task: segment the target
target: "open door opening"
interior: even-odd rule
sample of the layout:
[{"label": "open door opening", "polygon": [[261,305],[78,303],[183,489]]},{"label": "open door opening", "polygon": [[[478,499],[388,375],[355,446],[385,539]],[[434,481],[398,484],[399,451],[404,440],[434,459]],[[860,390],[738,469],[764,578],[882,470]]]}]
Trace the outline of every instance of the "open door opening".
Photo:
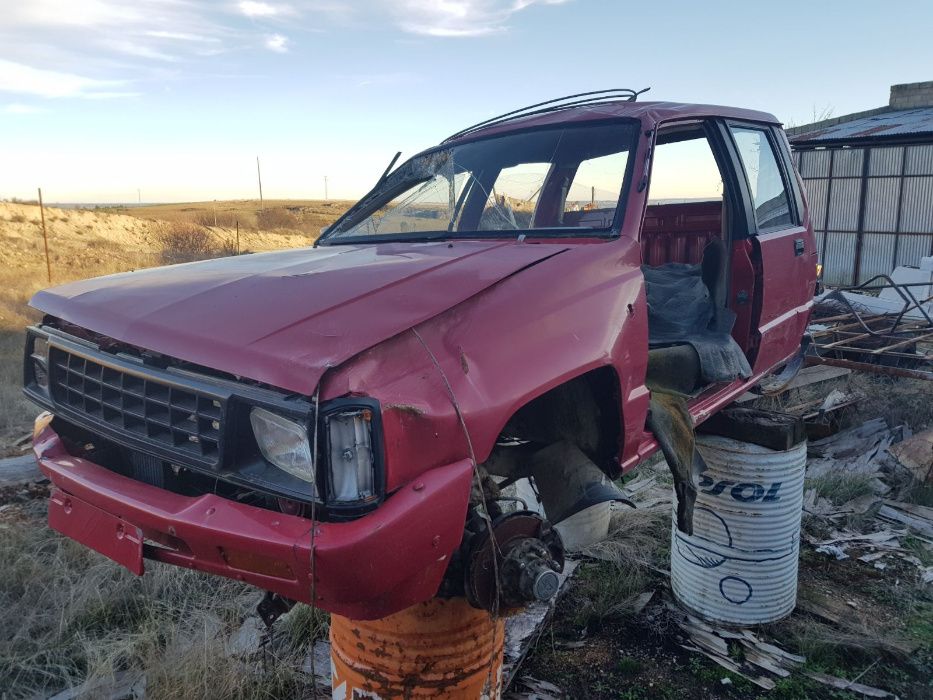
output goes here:
[{"label": "open door opening", "polygon": [[648,204],[642,229],[641,246],[649,309],[649,354],[648,383],[650,388],[694,397],[710,385],[750,376],[748,328],[736,323],[742,298],[731,291],[754,282],[754,271],[746,268],[736,252],[745,242],[734,224],[737,199],[725,174],[726,157],[718,152],[713,123],[690,120],[659,129],[654,149]]}]

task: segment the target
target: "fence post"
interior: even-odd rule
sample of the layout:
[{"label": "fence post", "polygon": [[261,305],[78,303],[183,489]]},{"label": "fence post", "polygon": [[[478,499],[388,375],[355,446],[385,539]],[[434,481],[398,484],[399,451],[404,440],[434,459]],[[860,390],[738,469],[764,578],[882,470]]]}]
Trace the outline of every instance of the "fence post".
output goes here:
[{"label": "fence post", "polygon": [[48,283],[51,284],[51,274],[48,241],[44,212],[44,207],[43,203],[41,187],[38,190],[38,197],[40,210],[40,214],[44,243],[45,255],[47,267],[47,273]]}]

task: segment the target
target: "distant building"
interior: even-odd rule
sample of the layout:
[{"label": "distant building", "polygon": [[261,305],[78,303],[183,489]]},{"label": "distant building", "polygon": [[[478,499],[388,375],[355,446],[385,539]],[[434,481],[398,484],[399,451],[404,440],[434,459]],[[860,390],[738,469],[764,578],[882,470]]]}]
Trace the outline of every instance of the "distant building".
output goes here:
[{"label": "distant building", "polygon": [[796,163],[805,183],[826,284],[836,286],[862,283],[878,274],[889,273],[898,265],[918,266],[921,257],[933,255],[933,81],[891,86],[888,106],[787,129]]}]

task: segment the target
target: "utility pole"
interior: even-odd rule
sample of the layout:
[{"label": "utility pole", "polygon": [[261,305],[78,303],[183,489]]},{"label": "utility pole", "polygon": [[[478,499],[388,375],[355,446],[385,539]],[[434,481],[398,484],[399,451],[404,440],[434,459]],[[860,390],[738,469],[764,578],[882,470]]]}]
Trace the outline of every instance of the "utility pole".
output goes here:
[{"label": "utility pole", "polygon": [[47,273],[48,283],[51,284],[51,275],[47,233],[44,212],[44,208],[41,188],[38,188],[38,197],[40,209],[40,213],[43,235],[46,261],[47,265]]},{"label": "utility pole", "polygon": [[138,204],[142,205],[141,204],[141,189],[139,188],[137,189],[138,199]]},{"label": "utility pole", "polygon": [[256,160],[257,164],[257,173],[259,189],[260,204],[260,208],[261,212],[264,209],[261,179],[261,174],[259,157],[257,156]]},{"label": "utility pole", "polygon": [[324,177],[324,200],[328,202],[328,177],[326,174]]}]

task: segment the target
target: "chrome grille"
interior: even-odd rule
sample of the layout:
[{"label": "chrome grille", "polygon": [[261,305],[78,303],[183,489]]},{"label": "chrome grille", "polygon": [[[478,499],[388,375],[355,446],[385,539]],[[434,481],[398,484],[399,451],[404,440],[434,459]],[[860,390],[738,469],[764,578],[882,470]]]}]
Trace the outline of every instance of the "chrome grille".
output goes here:
[{"label": "chrome grille", "polygon": [[182,462],[191,461],[208,466],[219,466],[222,460],[225,412],[225,398],[169,378],[147,376],[145,370],[134,371],[107,360],[102,361],[52,345],[49,351],[51,397],[59,412],[77,417],[90,427],[108,428],[110,433],[126,436],[131,443],[144,449],[148,446],[164,457],[181,456]]}]

